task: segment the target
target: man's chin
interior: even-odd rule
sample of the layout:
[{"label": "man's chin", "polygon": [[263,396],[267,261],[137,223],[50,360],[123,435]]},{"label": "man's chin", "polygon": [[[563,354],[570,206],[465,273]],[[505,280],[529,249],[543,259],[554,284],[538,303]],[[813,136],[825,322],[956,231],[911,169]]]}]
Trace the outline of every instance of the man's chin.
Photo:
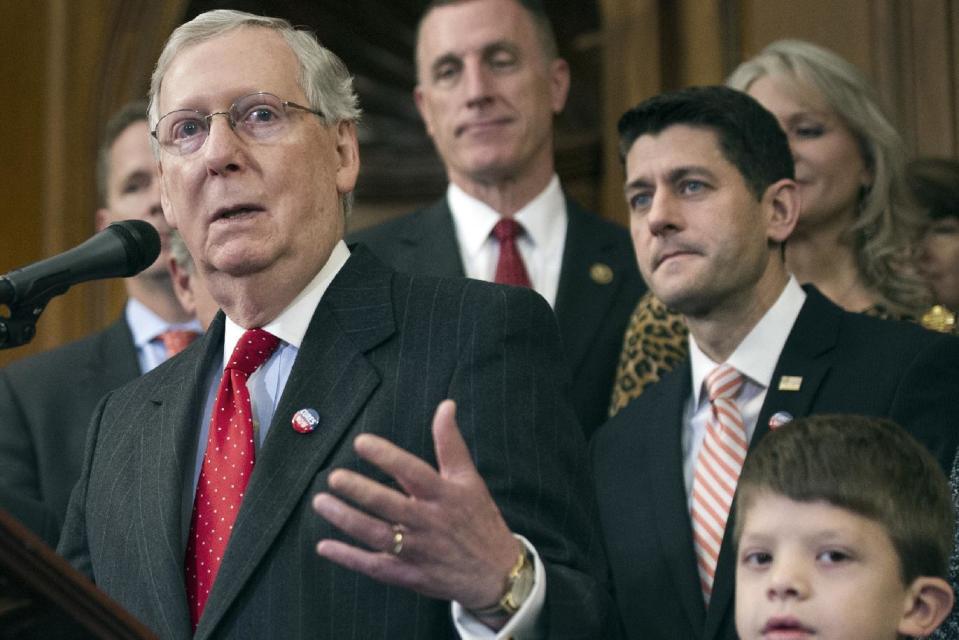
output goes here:
[{"label": "man's chin", "polygon": [[684,288],[678,287],[659,287],[653,289],[655,295],[672,311],[686,316],[690,316],[694,317],[700,314],[703,310],[709,306],[703,292],[688,287]]}]

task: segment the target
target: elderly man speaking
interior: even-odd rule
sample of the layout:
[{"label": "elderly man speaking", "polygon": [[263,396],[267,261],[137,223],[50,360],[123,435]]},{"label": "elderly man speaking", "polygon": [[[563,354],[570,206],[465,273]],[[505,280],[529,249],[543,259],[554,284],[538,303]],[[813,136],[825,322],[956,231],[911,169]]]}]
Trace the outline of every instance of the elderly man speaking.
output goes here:
[{"label": "elderly man speaking", "polygon": [[415,278],[392,272],[359,246],[350,251],[342,240],[345,211],[359,171],[355,97],[346,67],[310,35],[282,21],[229,11],[213,11],[177,28],[160,56],[151,86],[150,121],[157,147],[164,214],[182,236],[221,310],[204,338],[157,370],[105,398],[92,419],[82,476],[71,500],[60,551],[162,638],[338,638],[551,637],[597,637],[605,610],[604,590],[596,578],[592,513],[582,437],[554,370],[564,366],[549,305],[532,292],[461,279]]}]

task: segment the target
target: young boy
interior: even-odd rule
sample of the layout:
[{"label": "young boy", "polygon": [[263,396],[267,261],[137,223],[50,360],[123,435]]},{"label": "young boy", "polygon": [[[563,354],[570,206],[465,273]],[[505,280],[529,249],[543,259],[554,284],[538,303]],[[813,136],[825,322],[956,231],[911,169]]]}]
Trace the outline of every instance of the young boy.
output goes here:
[{"label": "young boy", "polygon": [[748,456],[738,485],[735,538],[738,547],[736,585],[736,628],[742,640],[799,638],[883,640],[905,635],[923,637],[934,631],[952,609],[954,594],[944,578],[953,540],[953,517],[948,483],[933,457],[899,426],[889,420],[848,415],[823,415],[794,420],[766,436]]}]

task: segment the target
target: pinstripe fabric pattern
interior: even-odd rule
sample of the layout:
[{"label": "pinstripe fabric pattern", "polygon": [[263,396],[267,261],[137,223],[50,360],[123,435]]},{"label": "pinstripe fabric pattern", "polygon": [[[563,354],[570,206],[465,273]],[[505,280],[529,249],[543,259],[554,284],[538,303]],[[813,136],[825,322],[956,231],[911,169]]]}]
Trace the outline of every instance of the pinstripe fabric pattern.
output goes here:
[{"label": "pinstripe fabric pattern", "polygon": [[[475,461],[511,529],[528,537],[546,562],[548,590],[547,612],[551,638],[597,638],[608,602],[605,588],[595,576],[603,574],[582,437],[568,403],[556,325],[547,303],[529,291],[467,280],[406,276],[389,271],[365,251],[356,249],[317,307],[254,469],[217,577],[196,632],[196,638],[291,638],[434,639],[455,638],[448,603],[385,585],[317,557],[314,546],[320,538],[344,538],[310,509],[314,493],[326,490],[329,471],[343,466],[388,481],[353,453],[352,440],[363,431],[382,435],[435,466],[430,424],[437,403],[448,396],[458,401],[458,422]],[[195,460],[197,423],[222,341],[223,323],[220,317],[203,339],[178,357],[109,397],[92,422],[83,474],[72,501],[61,550],[111,595],[165,639],[191,638],[182,567],[192,496],[185,489]],[[299,434],[289,426],[294,413],[305,407],[316,408],[322,422],[312,434]]]},{"label": "pinstripe fabric pattern", "polygon": [[[610,393],[627,323],[637,301],[646,289],[639,273],[628,230],[584,210],[571,200],[567,200],[568,225],[555,311],[565,351],[566,360],[572,372],[571,400],[587,437],[607,419]],[[351,238],[369,247],[376,256],[399,272],[442,277],[462,277],[464,272],[451,213],[445,197],[428,207],[386,223],[351,234]],[[598,282],[590,274],[595,265],[604,265],[610,268],[614,278],[608,283]]]},{"label": "pinstripe fabric pattern", "polygon": [[696,462],[690,505],[694,546],[701,585],[705,601],[709,603],[722,542],[736,487],[748,448],[743,417],[734,399],[742,387],[743,377],[734,367],[724,364],[713,370],[704,380],[711,406],[711,414],[707,421],[705,437]]}]

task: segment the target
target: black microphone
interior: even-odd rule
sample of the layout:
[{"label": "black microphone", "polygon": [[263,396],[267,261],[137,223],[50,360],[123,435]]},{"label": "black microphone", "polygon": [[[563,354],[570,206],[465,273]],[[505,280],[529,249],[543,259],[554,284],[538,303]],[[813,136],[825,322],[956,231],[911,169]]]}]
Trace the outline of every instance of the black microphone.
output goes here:
[{"label": "black microphone", "polygon": [[107,278],[133,276],[152,264],[157,259],[160,249],[160,238],[154,227],[145,221],[137,220],[128,220],[114,223],[76,247],[58,255],[12,271],[0,277],[0,303],[13,307],[26,303],[44,303],[54,296],[64,293],[70,286],[82,282]]}]

